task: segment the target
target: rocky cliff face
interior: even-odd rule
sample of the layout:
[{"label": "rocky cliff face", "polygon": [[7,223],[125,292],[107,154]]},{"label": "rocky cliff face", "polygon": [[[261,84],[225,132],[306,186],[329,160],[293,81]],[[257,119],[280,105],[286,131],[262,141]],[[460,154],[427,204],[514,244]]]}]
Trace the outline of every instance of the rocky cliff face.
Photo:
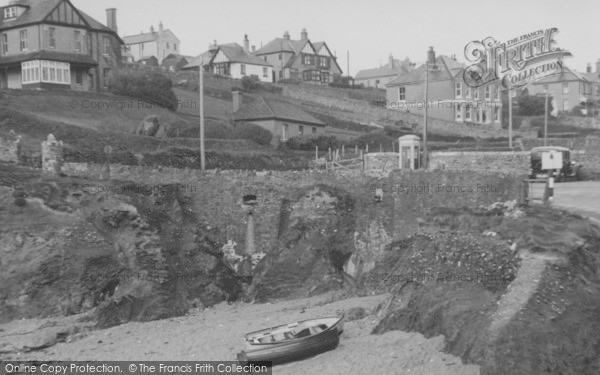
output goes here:
[{"label": "rocky cliff face", "polygon": [[301,192],[295,200],[287,200],[282,203],[280,219],[279,237],[274,248],[270,250],[256,268],[250,295],[258,301],[266,301],[273,298],[309,296],[342,287],[343,273],[343,266],[354,250],[353,242],[354,226],[354,201],[347,192],[322,185],[318,185]]},{"label": "rocky cliff face", "polygon": [[[133,186],[118,184],[93,182],[104,189],[91,188],[90,181],[43,176],[12,166],[2,166],[3,184],[0,188],[0,224],[3,240],[0,244],[0,265],[5,271],[0,276],[3,286],[0,297],[1,321],[21,318],[76,314],[96,308],[98,326],[105,327],[133,320],[143,321],[181,314],[191,306],[204,307],[225,300],[239,299],[242,291],[242,281],[223,260],[223,240],[218,232],[197,221],[189,206],[192,197],[173,186],[157,186],[151,191],[141,191]],[[17,183],[21,183],[26,196],[26,205],[20,208],[13,203],[12,193]]]}]

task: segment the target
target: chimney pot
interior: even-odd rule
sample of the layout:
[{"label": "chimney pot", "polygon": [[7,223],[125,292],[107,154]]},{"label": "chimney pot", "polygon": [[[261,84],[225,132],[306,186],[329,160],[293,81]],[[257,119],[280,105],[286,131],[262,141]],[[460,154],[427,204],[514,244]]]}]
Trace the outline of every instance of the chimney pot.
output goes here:
[{"label": "chimney pot", "polygon": [[117,20],[116,15],[117,9],[115,8],[108,8],[107,10],[106,8],[107,20],[107,27],[112,30],[116,33],[118,33]]},{"label": "chimney pot", "polygon": [[430,46],[429,48],[427,61],[428,63],[429,64],[434,65],[436,60],[434,48]]},{"label": "chimney pot", "polygon": [[283,37],[286,40],[290,40],[290,35],[288,31],[285,31]]},{"label": "chimney pot", "polygon": [[249,52],[249,41],[248,36],[249,35],[245,34],[244,39],[244,50],[246,53]]},{"label": "chimney pot", "polygon": [[233,112],[237,112],[240,108],[241,104],[241,99],[240,92],[238,91],[234,91],[232,92],[233,102]]},{"label": "chimney pot", "polygon": [[301,39],[304,40],[308,39],[308,35],[306,29],[304,29],[306,28],[302,29],[301,35]]}]

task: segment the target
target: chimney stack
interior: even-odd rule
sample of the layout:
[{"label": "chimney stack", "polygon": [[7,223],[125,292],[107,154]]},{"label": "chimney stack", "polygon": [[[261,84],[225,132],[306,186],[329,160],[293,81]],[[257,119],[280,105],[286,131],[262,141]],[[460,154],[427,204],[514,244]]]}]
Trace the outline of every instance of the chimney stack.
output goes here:
[{"label": "chimney stack", "polygon": [[251,52],[254,54],[256,50],[256,48],[253,44],[251,47]]},{"label": "chimney stack", "polygon": [[154,34],[155,32],[154,28],[152,25],[150,28],[150,33]]},{"label": "chimney stack", "polygon": [[244,50],[247,54],[249,51],[249,41],[248,36],[249,35],[245,34],[244,39],[244,44],[243,42]]},{"label": "chimney stack", "polygon": [[586,73],[592,73],[592,67],[591,63],[588,63],[586,69]]},{"label": "chimney stack", "polygon": [[428,64],[433,65],[435,64],[436,59],[434,49],[431,45],[429,48],[427,59]]},{"label": "chimney stack", "polygon": [[234,91],[232,92],[233,102],[233,112],[237,112],[239,110],[242,103],[241,104],[241,99],[240,92],[238,91]]},{"label": "chimney stack", "polygon": [[391,53],[389,56],[389,62],[390,68],[393,68],[394,62],[393,56]]},{"label": "chimney stack", "polygon": [[307,40],[308,39],[308,35],[306,29],[304,29],[306,28],[302,29],[301,35],[301,39],[303,40]]},{"label": "chimney stack", "polygon": [[216,39],[215,41],[214,39],[212,44],[209,44],[209,51],[212,51],[217,49],[218,47]]},{"label": "chimney stack", "polygon": [[290,35],[288,31],[285,31],[283,37],[284,40],[290,40]]},{"label": "chimney stack", "polygon": [[118,33],[117,22],[116,14],[117,10],[116,8],[108,8],[110,9],[106,9],[107,19],[107,27],[112,30],[116,33]]},{"label": "chimney stack", "polygon": [[162,34],[164,30],[163,27],[163,23],[161,22],[163,21],[159,22],[159,33]]},{"label": "chimney stack", "polygon": [[600,75],[600,59],[598,59],[596,63],[596,73],[599,73]]}]

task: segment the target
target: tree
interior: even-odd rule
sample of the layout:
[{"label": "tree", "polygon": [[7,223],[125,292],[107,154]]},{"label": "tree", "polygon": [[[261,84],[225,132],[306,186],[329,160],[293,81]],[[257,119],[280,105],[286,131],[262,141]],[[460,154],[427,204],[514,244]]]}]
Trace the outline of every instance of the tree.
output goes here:
[{"label": "tree", "polygon": [[[524,95],[518,98],[518,111],[517,115],[522,116],[539,116],[545,114],[545,104],[546,100],[545,95],[540,96]],[[553,110],[552,99],[550,96],[548,99],[548,113],[551,113]]]}]

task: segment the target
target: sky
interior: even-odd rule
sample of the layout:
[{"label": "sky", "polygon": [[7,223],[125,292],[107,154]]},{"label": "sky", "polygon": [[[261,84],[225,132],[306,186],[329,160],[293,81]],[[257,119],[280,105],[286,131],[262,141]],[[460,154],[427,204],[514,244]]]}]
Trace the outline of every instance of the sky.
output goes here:
[{"label": "sky", "polygon": [[465,62],[464,49],[469,42],[491,37],[503,42],[537,30],[557,27],[559,31],[555,38],[558,47],[568,50],[574,56],[564,60],[567,66],[583,72],[589,62],[594,67],[600,56],[598,20],[600,16],[600,0],[508,0],[498,1],[476,0],[372,0],[368,1],[292,0],[80,0],[71,0],[74,5],[103,23],[107,23],[105,8],[116,7],[119,35],[125,36],[149,31],[151,24],[156,30],[160,21],[181,40],[181,54],[196,55],[206,50],[214,39],[220,44],[236,42],[242,46],[244,34],[248,34],[251,45],[261,46],[289,31],[292,39],[299,39],[301,31],[305,27],[312,42],[325,41],[346,75],[349,51],[350,74],[355,75],[358,70],[377,67],[387,63],[389,55],[419,63],[425,61],[429,46],[433,46],[438,55],[455,55],[459,61]]}]

